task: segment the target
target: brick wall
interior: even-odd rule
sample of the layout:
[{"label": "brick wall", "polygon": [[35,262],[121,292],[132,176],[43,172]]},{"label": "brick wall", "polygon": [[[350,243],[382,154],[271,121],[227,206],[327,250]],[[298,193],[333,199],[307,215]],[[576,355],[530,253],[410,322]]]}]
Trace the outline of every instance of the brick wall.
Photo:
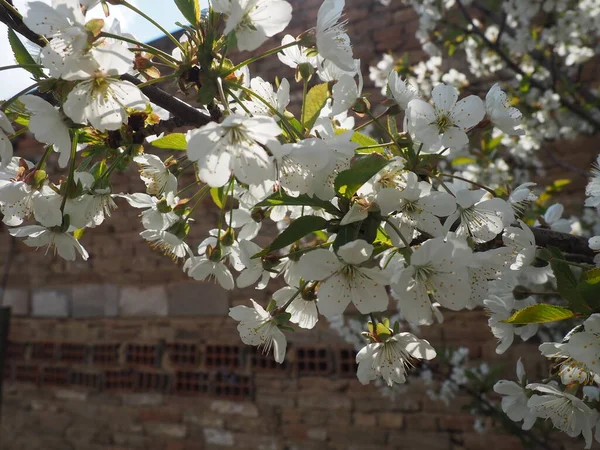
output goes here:
[{"label": "brick wall", "polygon": [[[234,322],[226,317],[229,306],[247,303],[250,296],[265,305],[275,286],[261,292],[251,288],[227,292],[215,285],[191,282],[178,266],[146,245],[139,237],[138,211],[118,199],[119,209],[102,227],[86,231],[81,241],[91,255],[89,262],[67,262],[17,243],[13,252],[5,228],[0,233],[0,274],[12,255],[12,266],[3,304],[12,306],[15,317],[12,323],[0,436],[0,448],[8,450],[121,450],[142,449],[171,450],[224,448],[279,449],[484,449],[494,439],[494,448],[520,448],[520,443],[496,430],[481,436],[473,430],[473,418],[460,408],[468,399],[460,397],[448,407],[428,399],[422,385],[413,384],[393,402],[372,386],[362,387],[354,377],[353,351],[322,320],[315,330],[290,333],[287,363],[281,368],[239,341]],[[417,26],[414,13],[396,0],[388,8],[371,1],[348,0],[346,10],[356,57],[361,58],[364,68],[379,61],[382,52],[407,53],[414,63],[424,56],[414,35]],[[511,378],[518,355],[528,354],[532,375],[543,371],[535,343],[518,345],[501,358],[496,357],[494,341],[481,311],[464,313],[446,313],[445,325],[423,328],[420,335],[439,347],[466,345],[472,355],[506,366],[505,374]],[[294,35],[315,24],[320,0],[294,0],[294,18],[287,32]],[[191,241],[197,244],[217,222],[218,214],[208,201],[197,210]],[[271,58],[252,68],[252,73],[273,81],[274,76],[293,78],[293,71]],[[115,193],[143,188],[133,167],[128,173],[115,176]],[[34,159],[40,155],[39,145],[26,136],[19,141],[17,155]],[[565,153],[581,155],[568,161],[586,170],[594,156],[589,151],[573,152],[571,146]],[[366,78],[366,90],[379,94]]]}]

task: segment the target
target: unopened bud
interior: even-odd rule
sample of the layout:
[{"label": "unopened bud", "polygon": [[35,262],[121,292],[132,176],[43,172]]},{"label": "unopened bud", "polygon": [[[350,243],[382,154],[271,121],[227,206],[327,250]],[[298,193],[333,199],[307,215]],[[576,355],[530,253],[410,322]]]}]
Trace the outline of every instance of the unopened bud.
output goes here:
[{"label": "unopened bud", "polygon": [[229,227],[223,235],[221,236],[220,241],[224,246],[230,246],[234,244],[235,242],[235,232],[233,228]]},{"label": "unopened bud", "polygon": [[172,210],[171,206],[168,205],[167,200],[166,198],[162,198],[157,204],[157,209],[160,213],[165,214],[171,212]]}]

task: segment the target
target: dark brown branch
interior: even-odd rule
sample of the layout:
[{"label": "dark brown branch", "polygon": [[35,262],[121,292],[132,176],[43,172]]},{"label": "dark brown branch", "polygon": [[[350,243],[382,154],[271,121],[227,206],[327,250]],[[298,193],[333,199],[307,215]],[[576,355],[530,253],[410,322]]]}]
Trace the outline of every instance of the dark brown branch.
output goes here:
[{"label": "dark brown branch", "polygon": [[553,246],[558,248],[565,253],[589,257],[593,258],[595,254],[593,250],[589,247],[587,238],[582,237],[538,227],[530,227],[534,235],[537,246],[542,247]]},{"label": "dark brown branch", "polygon": [[[39,35],[28,28],[19,17],[15,16],[13,12],[8,10],[5,6],[0,6],[0,21],[8,26],[8,28],[22,35],[29,40],[38,45],[42,47],[46,46],[46,41]],[[12,3],[10,0],[9,2],[11,5]]]},{"label": "dark brown branch", "polygon": [[[185,125],[202,126],[212,121],[211,116],[205,114],[193,107],[175,97],[171,94],[153,85],[141,87],[141,90],[152,102],[168,111],[180,121],[181,125]],[[133,76],[125,73],[121,78],[134,84],[141,84],[142,82]]]}]

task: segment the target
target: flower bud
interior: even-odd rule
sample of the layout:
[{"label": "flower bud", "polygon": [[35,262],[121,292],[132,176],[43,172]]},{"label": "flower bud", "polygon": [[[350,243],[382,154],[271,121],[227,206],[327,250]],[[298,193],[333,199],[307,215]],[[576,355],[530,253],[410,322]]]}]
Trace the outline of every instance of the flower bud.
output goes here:
[{"label": "flower bud", "polygon": [[235,242],[235,232],[233,228],[229,227],[224,234],[222,234],[220,238],[220,242],[225,246],[230,246],[234,244]]}]

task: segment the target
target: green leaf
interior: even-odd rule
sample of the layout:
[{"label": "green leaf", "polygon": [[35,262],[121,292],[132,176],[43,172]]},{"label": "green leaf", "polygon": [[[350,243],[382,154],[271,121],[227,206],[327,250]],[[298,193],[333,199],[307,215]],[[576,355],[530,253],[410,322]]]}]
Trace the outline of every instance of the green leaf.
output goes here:
[{"label": "green leaf", "polygon": [[568,303],[573,310],[580,313],[590,313],[590,308],[583,294],[578,289],[578,282],[569,265],[564,260],[565,258],[562,252],[557,248],[549,245],[544,251],[540,252],[542,258],[549,262],[556,278],[557,285],[557,289],[560,294]]},{"label": "green leaf", "polygon": [[545,323],[569,319],[574,317],[576,315],[569,309],[564,307],[546,304],[535,304],[515,312],[510,318],[502,321],[503,323],[520,324]]},{"label": "green leaf", "polygon": [[187,145],[186,136],[182,133],[173,133],[160,138],[155,140],[151,142],[151,145],[157,148],[177,150],[184,151],[187,149]]},{"label": "green leaf", "polygon": [[276,193],[254,206],[259,207],[264,207],[284,205],[301,206],[309,206],[323,209],[332,215],[341,216],[341,212],[333,205],[328,201],[322,200],[316,197],[311,197],[306,194],[301,195],[297,197],[293,197],[286,194],[282,191]]},{"label": "green leaf", "polygon": [[[8,31],[8,39],[16,61],[20,65],[27,66],[38,65],[33,58],[29,53],[23,44],[19,39],[16,34],[13,30],[9,28]],[[40,67],[24,67],[22,68],[28,71],[37,79],[41,78],[45,78],[45,75]]]},{"label": "green leaf", "polygon": [[222,201],[224,193],[224,187],[220,187],[216,188],[216,187],[210,189],[210,194],[212,199],[215,204],[219,209],[223,209],[223,203]]},{"label": "green leaf", "polygon": [[[351,137],[351,141],[356,143],[360,146],[363,147],[376,145],[380,144],[376,140],[362,133],[358,132],[354,132]],[[338,134],[337,131],[336,129],[336,134]],[[343,130],[344,132],[348,130]]]},{"label": "green leaf", "polygon": [[451,165],[454,166],[459,166],[469,164],[476,163],[475,159],[470,157],[462,156],[463,157],[458,157],[452,160]]},{"label": "green leaf", "polygon": [[335,250],[348,243],[355,240],[358,236],[361,224],[361,222],[355,222],[350,224],[343,226],[337,231],[336,237],[332,245]]},{"label": "green leaf", "polygon": [[599,267],[587,271],[583,273],[582,278],[582,280],[590,284],[596,284],[600,283],[600,267]]},{"label": "green leaf", "polygon": [[577,290],[583,297],[588,305],[596,312],[600,311],[600,268],[596,268],[584,272],[580,281],[577,286]]},{"label": "green leaf", "polygon": [[340,172],[336,178],[334,184],[336,192],[343,197],[347,198],[351,198],[363,184],[388,164],[389,160],[375,154],[372,154],[356,160],[350,169]]},{"label": "green leaf", "polygon": [[174,0],[177,7],[182,14],[190,24],[195,25],[199,24],[201,10],[198,0]]},{"label": "green leaf", "polygon": [[328,221],[322,217],[314,216],[302,216],[292,222],[280,235],[275,238],[271,244],[260,252],[252,257],[255,258],[263,256],[294,243],[307,235],[315,231],[321,230],[327,227]]},{"label": "green leaf", "polygon": [[316,121],[329,96],[328,83],[322,83],[313,87],[308,91],[303,108],[302,123],[306,129],[311,129]]}]

